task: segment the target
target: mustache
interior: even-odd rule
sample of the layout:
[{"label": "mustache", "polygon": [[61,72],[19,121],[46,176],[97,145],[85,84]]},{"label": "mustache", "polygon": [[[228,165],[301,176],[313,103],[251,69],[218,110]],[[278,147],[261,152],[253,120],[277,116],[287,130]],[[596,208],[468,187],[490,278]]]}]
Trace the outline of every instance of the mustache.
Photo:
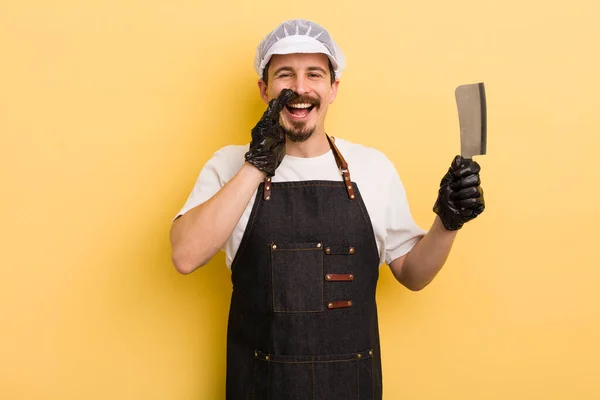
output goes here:
[{"label": "mustache", "polygon": [[319,108],[321,104],[320,100],[318,98],[314,98],[307,95],[301,95],[295,92],[294,91],[294,96],[291,97],[291,98],[286,105],[295,104],[308,103],[313,105],[317,108]]}]

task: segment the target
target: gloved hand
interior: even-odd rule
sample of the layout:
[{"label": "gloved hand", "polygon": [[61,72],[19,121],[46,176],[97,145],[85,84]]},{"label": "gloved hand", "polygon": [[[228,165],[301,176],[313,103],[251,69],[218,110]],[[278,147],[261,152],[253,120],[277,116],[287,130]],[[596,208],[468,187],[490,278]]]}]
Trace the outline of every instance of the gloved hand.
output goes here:
[{"label": "gloved hand", "polygon": [[249,150],[245,155],[245,160],[253,165],[260,170],[266,173],[268,177],[274,176],[276,168],[279,166],[285,155],[285,135],[280,125],[280,113],[284,107],[296,94],[290,89],[283,89],[277,99],[272,99],[262,117],[257,124],[251,131],[251,141]]},{"label": "gloved hand", "polygon": [[440,218],[445,228],[452,231],[460,229],[465,223],[475,218],[484,211],[485,207],[483,191],[480,185],[480,179],[479,175],[480,167],[478,163],[468,159],[464,159],[460,156],[456,156],[453,161],[448,171],[441,181],[437,200],[434,206],[433,210]]}]

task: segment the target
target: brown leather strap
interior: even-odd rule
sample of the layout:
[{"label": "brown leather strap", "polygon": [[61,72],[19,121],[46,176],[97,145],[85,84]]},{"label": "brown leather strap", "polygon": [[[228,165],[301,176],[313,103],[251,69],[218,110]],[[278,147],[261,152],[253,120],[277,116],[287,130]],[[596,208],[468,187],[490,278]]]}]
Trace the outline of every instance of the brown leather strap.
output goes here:
[{"label": "brown leather strap", "polygon": [[326,246],[325,249],[325,253],[328,255],[350,255],[355,254],[356,250],[355,247],[349,246]]},{"label": "brown leather strap", "polygon": [[348,169],[348,165],[344,158],[335,144],[335,138],[329,137],[331,136],[326,135],[328,141],[332,150],[337,164],[339,169],[342,170],[346,170]]},{"label": "brown leather strap", "polygon": [[264,186],[263,197],[266,201],[270,200],[271,192],[271,179],[270,177],[266,177],[264,181]]},{"label": "brown leather strap", "polygon": [[344,183],[350,199],[353,200],[356,198],[350,175],[347,162],[345,160],[337,147],[332,139],[327,135],[328,140],[332,149],[334,157],[344,179]]},{"label": "brown leather strap", "polygon": [[346,308],[352,306],[352,300],[345,300],[341,301],[337,301],[329,302],[327,306],[328,309]]},{"label": "brown leather strap", "polygon": [[353,281],[354,279],[354,275],[352,274],[326,274],[325,276],[325,280],[328,281],[334,282],[349,281]]},{"label": "brown leather strap", "polygon": [[[356,197],[352,183],[347,163],[332,139],[327,135],[326,136],[332,150],[336,163],[343,177],[346,190],[350,199],[354,200]],[[271,198],[271,177],[265,177],[264,184],[263,199],[267,201]]]}]

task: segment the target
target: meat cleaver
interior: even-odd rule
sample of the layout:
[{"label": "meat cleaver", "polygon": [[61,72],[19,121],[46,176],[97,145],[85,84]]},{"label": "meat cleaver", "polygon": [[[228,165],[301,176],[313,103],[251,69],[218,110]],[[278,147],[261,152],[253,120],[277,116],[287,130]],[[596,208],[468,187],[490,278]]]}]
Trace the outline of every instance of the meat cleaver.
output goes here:
[{"label": "meat cleaver", "polygon": [[455,91],[457,105],[459,118],[461,149],[461,156],[465,159],[472,159],[473,156],[486,154],[487,128],[486,105],[486,100],[484,82],[469,84],[458,86]]}]

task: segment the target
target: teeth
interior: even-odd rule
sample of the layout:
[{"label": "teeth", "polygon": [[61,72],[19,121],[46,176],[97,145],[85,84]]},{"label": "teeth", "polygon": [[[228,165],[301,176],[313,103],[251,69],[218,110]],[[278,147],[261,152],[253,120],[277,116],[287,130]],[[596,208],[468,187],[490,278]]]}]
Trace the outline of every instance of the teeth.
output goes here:
[{"label": "teeth", "polygon": [[289,107],[293,108],[297,108],[301,109],[304,108],[308,108],[312,106],[311,104],[307,103],[300,103],[298,104],[290,104]]}]

